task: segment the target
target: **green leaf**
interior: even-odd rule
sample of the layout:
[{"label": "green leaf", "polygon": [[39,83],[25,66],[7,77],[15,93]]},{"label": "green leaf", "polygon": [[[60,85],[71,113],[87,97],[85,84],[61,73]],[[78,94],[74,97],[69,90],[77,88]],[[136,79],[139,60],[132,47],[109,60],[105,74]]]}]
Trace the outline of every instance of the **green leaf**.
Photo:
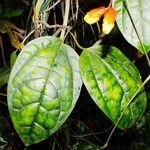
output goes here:
[{"label": "green leaf", "polygon": [[7,67],[0,68],[0,87],[1,87],[7,83],[9,79],[11,69],[8,65]]},{"label": "green leaf", "polygon": [[52,0],[45,0],[42,5],[40,9],[40,10],[43,14],[45,10],[49,5],[50,3],[51,5]]},{"label": "green leaf", "polygon": [[11,9],[7,8],[9,9],[5,9],[3,13],[2,18],[6,18],[4,19],[8,18],[6,19],[11,19],[11,18],[20,16],[23,12],[23,10],[21,9]]},{"label": "green leaf", "polygon": [[17,55],[15,50],[14,53],[13,51],[10,57],[10,61],[11,69],[13,67],[17,58]]},{"label": "green leaf", "polygon": [[[150,12],[149,6],[150,8],[150,1],[148,0],[115,0],[114,6],[117,11],[117,17],[116,21],[119,28],[126,40],[131,44],[136,47],[139,51],[143,53],[148,52],[150,51],[150,35],[149,37],[150,29],[150,20],[149,16]],[[141,44],[140,42],[141,40]]]},{"label": "green leaf", "polygon": [[64,44],[60,39],[55,37],[46,36],[44,37],[38,38],[28,43],[23,49],[19,55],[13,68],[10,77],[8,85],[8,105],[10,114],[15,128],[18,133],[25,144],[26,145],[30,145],[41,141],[45,139],[51,135],[58,130],[68,117],[72,111],[75,105],[79,95],[82,83],[79,72],[79,68],[78,64],[79,56],[75,52],[70,46]]},{"label": "green leaf", "polygon": [[[115,124],[118,120],[121,114],[124,110],[132,97],[142,84],[141,78],[139,73],[135,66],[115,47],[111,47],[95,45],[89,49],[85,49],[82,53],[80,57],[79,64],[82,78],[85,85],[88,91],[95,102],[98,106],[112,121]],[[119,128],[124,129],[128,128],[134,125],[144,112],[146,105],[146,95],[144,91],[141,91],[135,98],[125,112],[118,126]]]}]

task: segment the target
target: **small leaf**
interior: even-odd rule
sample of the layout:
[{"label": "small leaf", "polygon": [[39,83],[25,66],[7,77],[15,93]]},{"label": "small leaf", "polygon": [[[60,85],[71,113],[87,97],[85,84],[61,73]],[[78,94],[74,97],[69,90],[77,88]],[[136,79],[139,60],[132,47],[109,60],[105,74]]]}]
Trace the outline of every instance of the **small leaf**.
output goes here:
[{"label": "small leaf", "polygon": [[17,55],[15,50],[14,53],[13,51],[10,57],[10,59],[11,69],[13,67],[17,58]]},{"label": "small leaf", "polygon": [[64,44],[60,39],[55,37],[45,36],[34,40],[29,43],[23,48],[16,61],[11,73],[8,85],[8,105],[10,114],[15,128],[21,138],[26,145],[30,145],[34,143],[40,142],[48,137],[58,130],[68,117],[73,109],[75,105],[79,95],[82,83],[80,78],[78,62],[79,57],[72,48]]},{"label": "small leaf", "polygon": [[21,9],[11,9],[7,8],[9,9],[4,9],[4,11],[2,17],[2,18],[7,19],[11,19],[11,18],[20,16],[23,12],[23,10]]},{"label": "small leaf", "polygon": [[95,145],[90,142],[86,140],[82,140],[80,141],[73,145],[74,146],[70,149],[73,150],[100,150],[100,147],[96,145]]},{"label": "small leaf", "polygon": [[[137,90],[142,84],[141,78],[139,73],[135,66],[115,47],[109,47],[94,45],[94,47],[84,50],[81,55],[79,63],[80,67],[81,74],[84,83],[88,91],[95,102],[98,106],[113,122],[115,124],[126,107],[131,98]],[[125,112],[118,126],[119,128],[124,129],[128,128],[134,125],[139,118],[141,117],[145,110],[146,104],[146,95],[144,91],[141,91],[135,98]]]},{"label": "small leaf", "polygon": [[0,68],[0,87],[1,87],[7,83],[9,79],[11,69],[8,65],[7,67]]},{"label": "small leaf", "polygon": [[40,10],[42,13],[46,10],[44,9],[47,9],[52,0],[47,0],[43,1],[41,8],[40,6]]},{"label": "small leaf", "polygon": [[115,0],[114,3],[115,1],[114,5],[117,12],[117,19],[116,17],[117,24],[120,30],[127,41],[134,46],[141,52],[144,53],[144,48],[146,52],[149,52],[150,50],[150,35],[149,37],[150,29],[150,20],[149,16],[150,12],[149,6],[150,8],[150,1],[148,0],[139,0],[141,1],[133,0]]}]

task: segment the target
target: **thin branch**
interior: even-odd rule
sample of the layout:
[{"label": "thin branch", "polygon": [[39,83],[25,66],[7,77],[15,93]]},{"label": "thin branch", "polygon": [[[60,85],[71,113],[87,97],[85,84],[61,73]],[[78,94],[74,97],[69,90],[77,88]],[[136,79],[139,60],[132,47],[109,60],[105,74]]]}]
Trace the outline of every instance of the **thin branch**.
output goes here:
[{"label": "thin branch", "polygon": [[2,56],[2,58],[4,66],[6,66],[6,62],[4,50],[2,39],[2,36],[0,36],[0,45]]},{"label": "thin branch", "polygon": [[101,149],[105,149],[107,147],[110,140],[112,136],[112,134],[113,134],[115,130],[122,118],[127,109],[130,105],[132,101],[133,101],[136,96],[147,82],[150,80],[150,74],[145,80],[143,83],[134,94],[131,98],[127,104],[125,108],[118,119],[110,134],[108,137],[108,138],[105,144],[103,144],[105,145],[101,147]]},{"label": "thin branch", "polygon": [[60,34],[62,29],[60,28],[52,35],[56,37],[57,36]]},{"label": "thin branch", "polygon": [[35,29],[33,30],[26,36],[22,42],[22,43],[26,43],[25,42],[35,31]]},{"label": "thin branch", "polygon": [[[70,6],[70,0],[66,0],[65,3],[65,12],[63,24],[65,26],[67,26],[69,14]],[[63,40],[65,33],[66,30],[64,29],[63,28],[60,36],[60,38]]]},{"label": "thin branch", "polygon": [[2,101],[0,101],[0,103],[6,106],[8,105]]},{"label": "thin branch", "polygon": [[[71,10],[72,16],[74,16],[74,11],[73,8],[74,10],[73,6],[74,8],[73,4],[74,5],[72,0],[71,1]],[[73,18],[73,22],[74,21],[74,17],[71,18]]]},{"label": "thin branch", "polygon": [[76,15],[76,21],[78,18],[79,7],[79,3],[78,0],[76,0],[76,13],[75,17]]},{"label": "thin branch", "polygon": [[51,10],[53,8],[60,3],[60,0],[58,0],[58,1],[51,6],[51,7],[46,9],[45,12],[47,12]]},{"label": "thin branch", "polygon": [[[53,9],[54,13],[53,18],[54,16],[54,24],[57,24],[57,16],[55,12],[55,6]],[[55,27],[53,32],[55,33],[56,31],[56,27]]]},{"label": "thin branch", "polygon": [[43,21],[38,21],[38,23],[42,23],[48,28],[59,28],[70,29],[72,27],[68,26],[56,24],[54,25],[49,25],[47,22]]},{"label": "thin branch", "polygon": [[6,94],[0,93],[0,96],[8,96]]}]

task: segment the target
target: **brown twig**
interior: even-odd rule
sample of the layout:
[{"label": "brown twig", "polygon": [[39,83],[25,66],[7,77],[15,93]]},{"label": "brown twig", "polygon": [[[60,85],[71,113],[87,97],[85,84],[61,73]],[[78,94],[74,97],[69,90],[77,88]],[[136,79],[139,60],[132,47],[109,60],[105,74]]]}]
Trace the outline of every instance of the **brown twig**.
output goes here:
[{"label": "brown twig", "polygon": [[4,66],[6,66],[6,63],[4,50],[2,39],[2,36],[0,36],[0,45],[2,56],[2,58]]}]

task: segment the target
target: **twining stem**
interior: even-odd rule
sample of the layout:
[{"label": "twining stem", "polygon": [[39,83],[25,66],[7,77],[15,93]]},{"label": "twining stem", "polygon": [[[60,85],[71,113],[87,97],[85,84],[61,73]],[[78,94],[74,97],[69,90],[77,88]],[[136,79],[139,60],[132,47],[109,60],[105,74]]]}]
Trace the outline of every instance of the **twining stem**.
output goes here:
[{"label": "twining stem", "polygon": [[55,146],[56,140],[55,138],[51,149],[51,150],[55,150]]},{"label": "twining stem", "polygon": [[70,144],[70,133],[68,128],[68,124],[65,130],[66,141],[65,146],[65,150],[67,150]]},{"label": "twining stem", "polygon": [[71,31],[70,33],[74,40],[78,48],[80,48],[82,50],[86,49],[80,45],[75,37]]},{"label": "twining stem", "polygon": [[[63,26],[67,26],[69,14],[70,6],[70,0],[65,0],[65,13],[63,22]],[[61,39],[63,40],[64,38],[66,29],[62,29],[61,33],[60,38]]]},{"label": "twining stem", "polygon": [[82,50],[90,50],[93,46],[94,48],[94,45],[99,45],[102,41],[100,38],[97,42],[96,40],[96,43],[90,47],[83,47],[80,45],[75,37],[71,31],[70,33],[74,40],[78,48]]},{"label": "twining stem", "polygon": [[131,98],[127,105],[121,114],[117,122],[113,128],[110,134],[109,135],[109,136],[105,144],[104,143],[104,147],[103,145],[100,149],[105,149],[107,147],[110,140],[112,136],[112,135],[114,132],[119,123],[122,118],[122,117],[129,106],[135,97],[140,91],[143,87],[150,79],[150,74],[145,80],[143,83]]}]

